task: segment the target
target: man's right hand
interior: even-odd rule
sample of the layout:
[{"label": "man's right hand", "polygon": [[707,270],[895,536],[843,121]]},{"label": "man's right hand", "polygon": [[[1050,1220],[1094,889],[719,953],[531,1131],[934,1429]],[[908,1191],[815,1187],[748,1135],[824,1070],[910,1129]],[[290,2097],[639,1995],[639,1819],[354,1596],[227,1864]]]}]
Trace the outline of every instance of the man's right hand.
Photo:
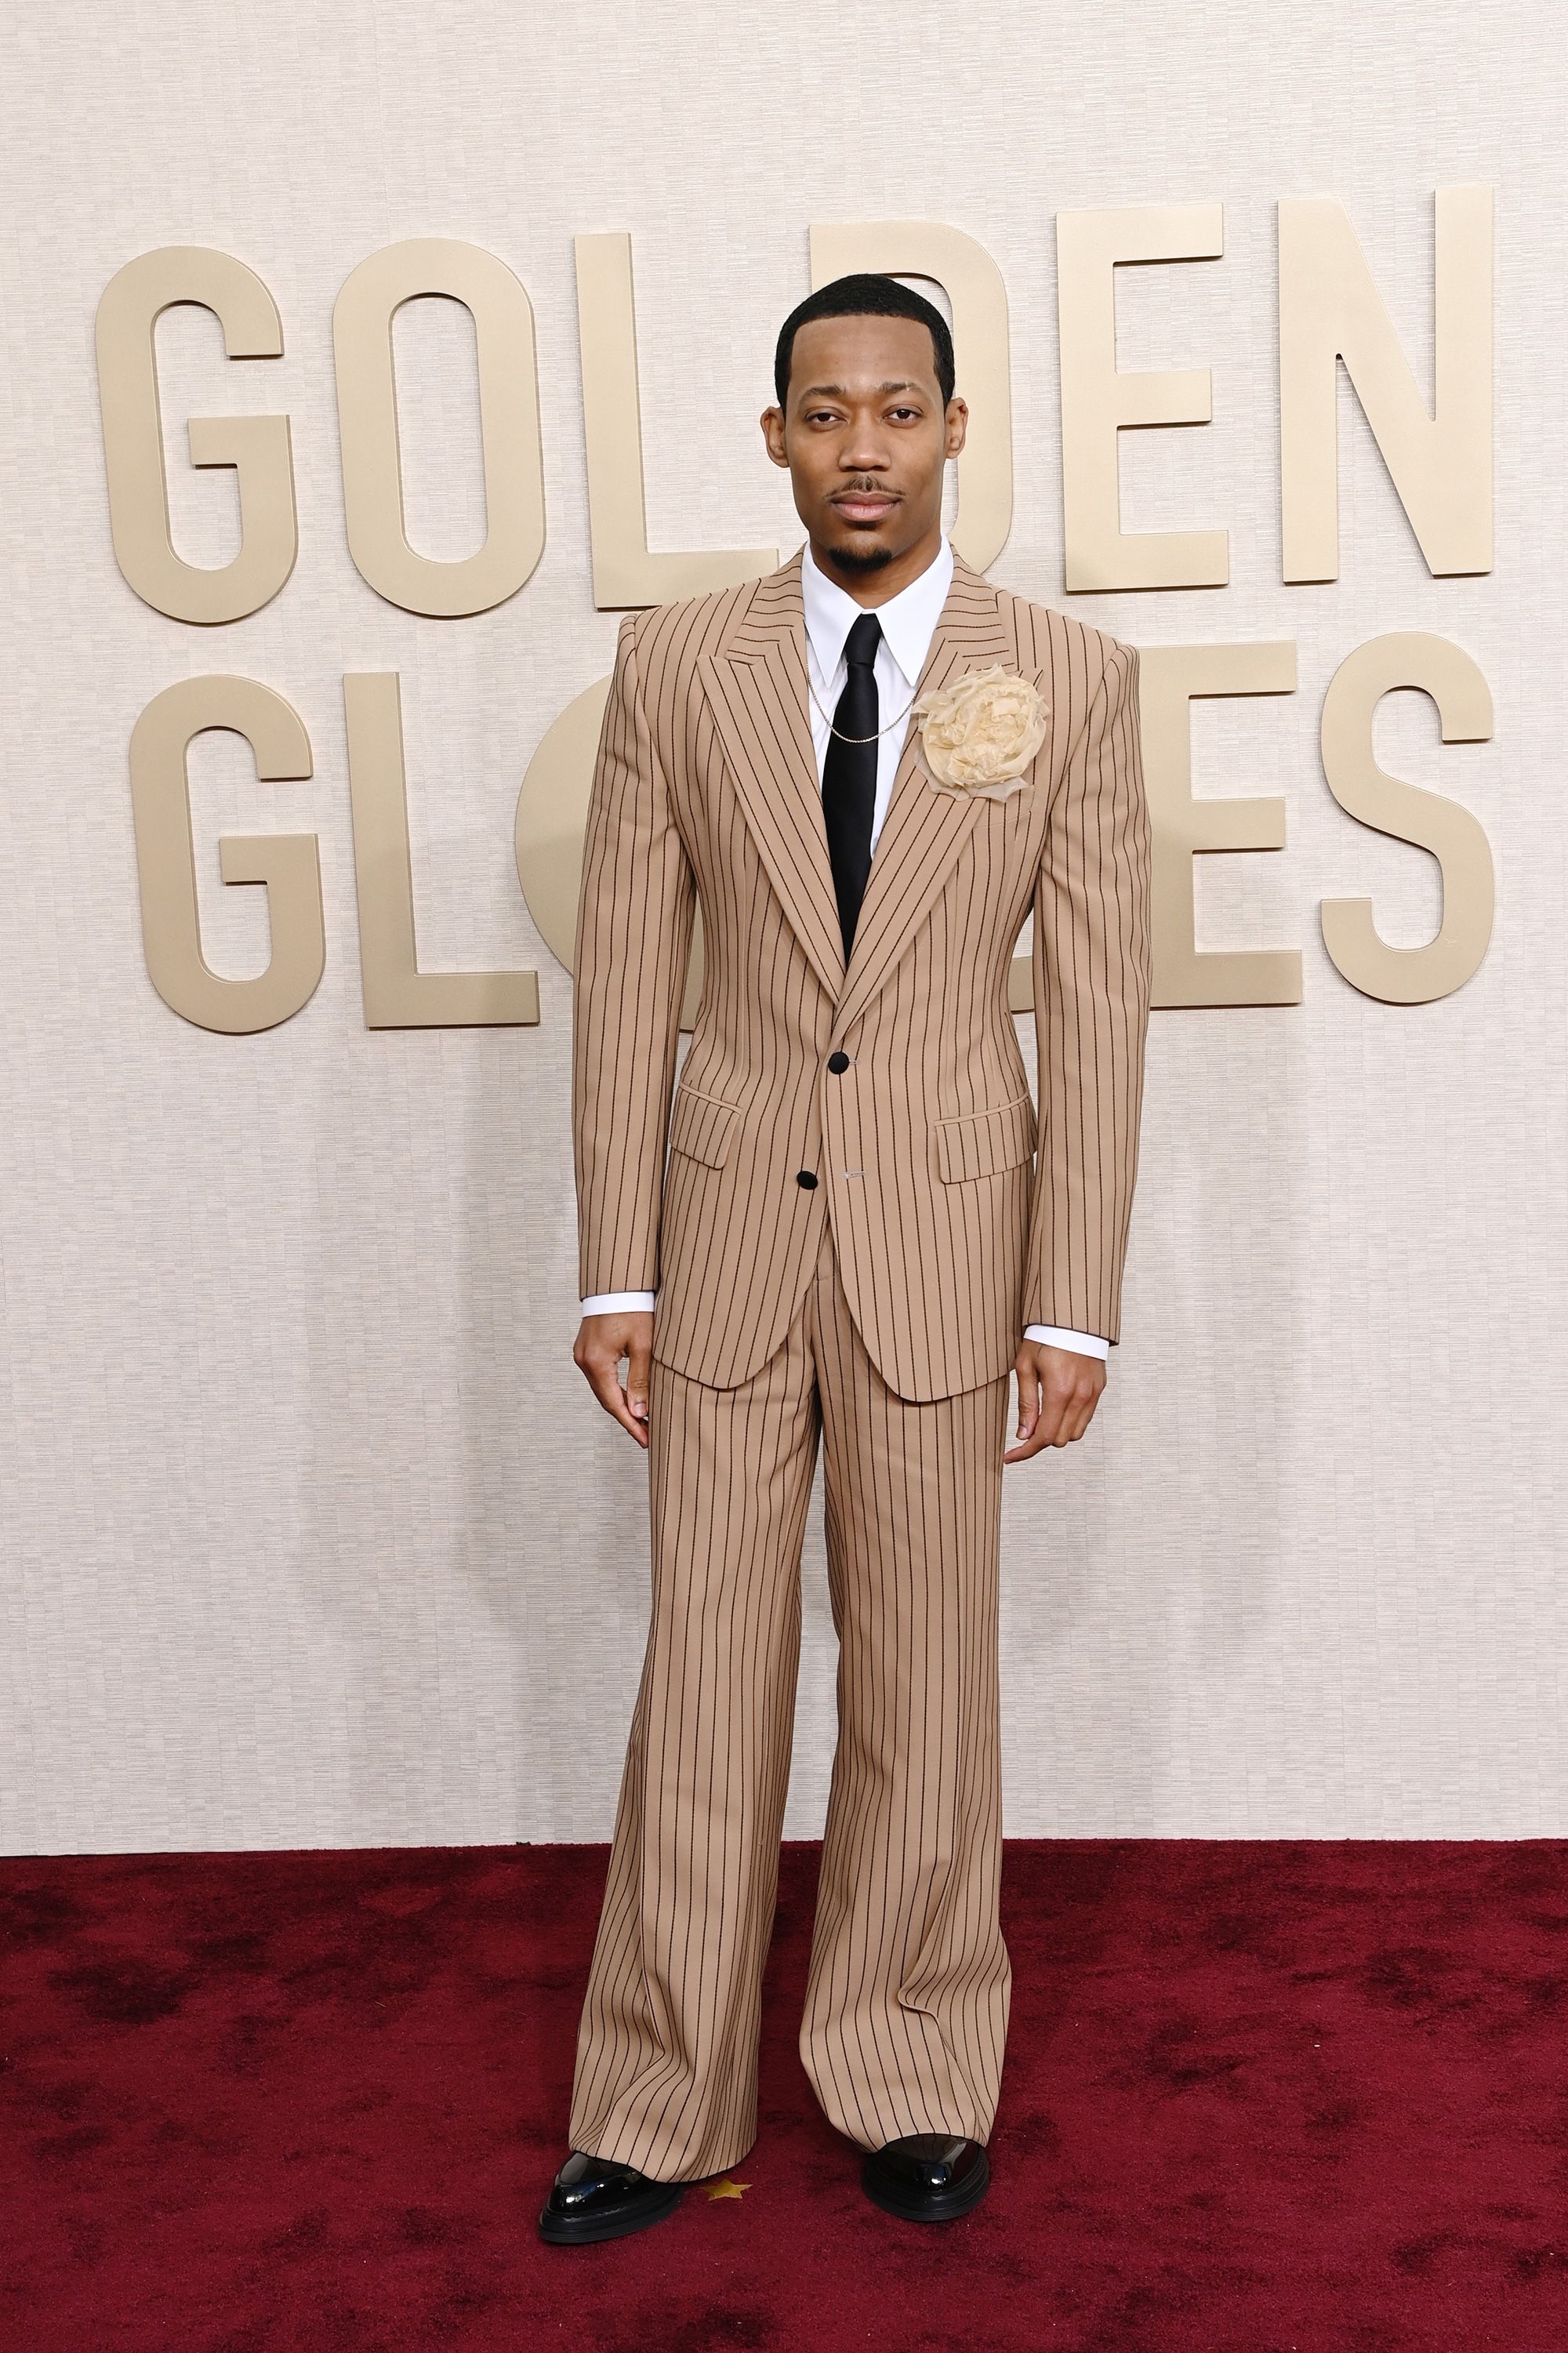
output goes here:
[{"label": "man's right hand", "polygon": [[[604,1409],[645,1448],[648,1445],[647,1417],[654,1312],[640,1310],[584,1315],[574,1347],[574,1357]],[[628,1376],[623,1388],[618,1368],[623,1359],[628,1360]]]}]

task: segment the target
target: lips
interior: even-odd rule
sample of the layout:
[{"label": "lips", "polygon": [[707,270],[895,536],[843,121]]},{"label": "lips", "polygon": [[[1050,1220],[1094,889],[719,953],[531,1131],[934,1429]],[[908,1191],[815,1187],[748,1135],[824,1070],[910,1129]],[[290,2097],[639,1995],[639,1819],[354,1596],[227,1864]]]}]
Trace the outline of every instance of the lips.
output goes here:
[{"label": "lips", "polygon": [[890,497],[880,494],[847,493],[838,495],[832,501],[838,512],[847,520],[872,522],[879,520],[891,510],[896,501]]}]

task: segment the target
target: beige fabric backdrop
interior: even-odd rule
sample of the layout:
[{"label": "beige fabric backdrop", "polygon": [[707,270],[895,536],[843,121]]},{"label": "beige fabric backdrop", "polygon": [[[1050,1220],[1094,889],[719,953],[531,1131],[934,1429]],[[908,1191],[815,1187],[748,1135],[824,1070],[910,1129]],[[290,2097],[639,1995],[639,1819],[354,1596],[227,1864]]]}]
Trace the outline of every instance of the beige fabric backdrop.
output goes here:
[{"label": "beige fabric backdrop", "polygon": [[[715,0],[527,11],[489,1],[121,8],[61,0],[11,43],[5,103],[3,829],[5,1478],[0,1843],[15,1852],[605,1837],[645,1628],[646,1461],[596,1409],[569,1360],[576,1303],[568,1115],[570,982],[532,930],[510,862],[520,774],[556,712],[610,666],[617,618],[591,607],[571,237],[591,227],[634,233],[653,545],[798,543],[786,489],[756,434],[777,322],[806,289],[806,225],[900,215],[953,222],[995,255],[1012,302],[1016,510],[996,578],[1061,604],[1053,216],[1058,208],[1223,200],[1225,260],[1121,272],[1121,364],[1214,368],[1215,425],[1124,437],[1129,528],[1230,527],[1228,589],[1079,599],[1074,608],[1135,642],[1294,637],[1299,693],[1195,706],[1197,789],[1284,794],[1289,850],[1208,860],[1197,882],[1201,945],[1301,944],[1307,993],[1295,1009],[1156,1013],[1122,1342],[1091,1439],[1006,1476],[1003,1652],[1009,1832],[1506,1836],[1568,1827],[1561,1517],[1568,1345],[1563,773],[1563,49],[1550,6],[1432,5],[1023,6],[844,13],[815,0],[736,22]],[[479,619],[416,619],[373,596],[345,554],[331,367],[331,304],[350,268],[380,245],[436,232],[493,248],[527,283],[537,319],[550,537],[527,589]],[[1279,195],[1333,193],[1346,201],[1424,388],[1431,363],[1432,189],[1479,179],[1499,191],[1499,554],[1489,579],[1429,579],[1354,402],[1343,389],[1343,578],[1289,589],[1279,578],[1273,221]],[[141,605],[111,561],[90,349],[97,297],[128,257],[173,241],[220,246],[259,271],[285,315],[282,361],[226,367],[216,321],[180,310],[158,330],[178,543],[195,562],[222,562],[236,543],[232,478],[187,469],[184,417],[261,407],[292,414],[302,552],[284,594],[251,620],[203,633]],[[135,715],[162,685],[216,668],[259,677],[295,703],[316,747],[310,782],[258,786],[237,739],[206,736],[194,758],[203,919],[212,960],[237,975],[266,961],[259,894],[222,888],[219,829],[319,830],[330,933],[326,979],[300,1018],[250,1039],[204,1034],[156,998],[142,962],[125,754]],[[1498,707],[1492,744],[1440,747],[1430,705],[1394,697],[1376,733],[1383,763],[1475,808],[1495,848],[1500,905],[1489,962],[1447,1002],[1401,1010],[1357,996],[1321,953],[1317,901],[1370,888],[1386,936],[1411,944],[1435,926],[1436,868],[1338,811],[1317,765],[1316,719],[1333,667],[1367,636],[1413,627],[1452,636],[1482,663]],[[368,1034],[359,1003],[341,675],[401,672],[422,954],[427,965],[537,965],[543,1018],[536,1030]],[[463,553],[483,531],[466,314],[425,301],[398,321],[411,536],[429,554]],[[821,1822],[833,1704],[819,1531],[806,1548],[810,1621],[789,1830]]]}]

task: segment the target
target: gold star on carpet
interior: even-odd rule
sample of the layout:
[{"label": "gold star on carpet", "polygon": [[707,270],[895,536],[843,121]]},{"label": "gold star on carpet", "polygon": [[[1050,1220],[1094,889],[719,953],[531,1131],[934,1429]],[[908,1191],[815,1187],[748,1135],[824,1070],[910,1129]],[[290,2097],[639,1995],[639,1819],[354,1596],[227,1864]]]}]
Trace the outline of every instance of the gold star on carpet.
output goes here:
[{"label": "gold star on carpet", "polygon": [[734,2199],[739,2200],[751,2186],[726,2176],[717,2182],[709,2185],[707,2193],[710,2200]]}]

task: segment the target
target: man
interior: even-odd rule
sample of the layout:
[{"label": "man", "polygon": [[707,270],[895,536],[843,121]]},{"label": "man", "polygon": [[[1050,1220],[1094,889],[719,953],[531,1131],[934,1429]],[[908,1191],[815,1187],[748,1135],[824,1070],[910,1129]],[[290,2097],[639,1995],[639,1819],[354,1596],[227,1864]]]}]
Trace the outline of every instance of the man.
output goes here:
[{"label": "man", "polygon": [[[894,279],[858,273],[808,297],[780,331],[765,447],[789,474],[808,546],[766,578],[625,618],[589,809],[575,955],[574,1121],[584,1313],[574,1356],[607,1411],[649,1452],[653,1610],[576,2056],[569,2144],[539,2225],[557,2243],[624,2235],[669,2213],[686,2183],[734,2167],[754,2141],[760,1984],[773,1920],[800,1638],[799,1557],[820,1438],[832,1608],[840,1642],[839,1721],[800,2051],[826,2116],[860,2151],[867,2195],[909,2220],[950,2221],[984,2194],[1012,1981],[996,1909],[1001,1848],[996,1632],[1001,1468],[1083,1436],[1115,1341],[1136,1153],[1149,990],[1149,850],[1139,745],[1137,652],[1103,631],[991,586],[951,549],[940,527],[944,464],[963,448],[967,417],[942,314]],[[1010,962],[1032,909],[1038,1120],[1007,1003]],[[698,902],[706,955],[701,1004],[672,1104],[679,1018]],[[1018,1441],[1004,1451],[1010,1373],[1019,1387]]]}]

